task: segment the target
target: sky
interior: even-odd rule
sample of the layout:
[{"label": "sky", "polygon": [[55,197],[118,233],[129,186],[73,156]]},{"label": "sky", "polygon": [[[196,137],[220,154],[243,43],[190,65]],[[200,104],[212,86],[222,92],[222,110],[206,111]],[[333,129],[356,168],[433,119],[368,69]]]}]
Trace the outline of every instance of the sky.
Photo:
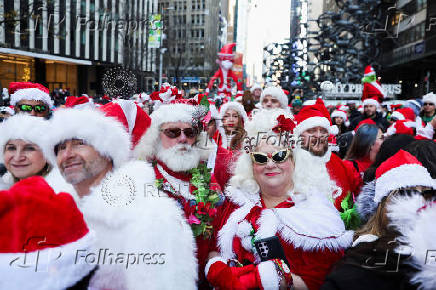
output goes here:
[{"label": "sky", "polygon": [[262,71],[263,47],[273,42],[284,42],[286,38],[289,38],[290,30],[290,6],[291,0],[252,0],[250,6],[249,14],[247,18],[247,42],[245,52],[245,62],[247,74],[250,76],[250,80],[257,79],[258,81],[261,79]]}]

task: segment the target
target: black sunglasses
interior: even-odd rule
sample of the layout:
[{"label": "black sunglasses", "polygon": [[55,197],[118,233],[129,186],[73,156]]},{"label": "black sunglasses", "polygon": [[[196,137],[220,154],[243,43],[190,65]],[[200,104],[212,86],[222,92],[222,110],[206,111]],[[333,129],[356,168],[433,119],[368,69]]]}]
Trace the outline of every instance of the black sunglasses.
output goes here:
[{"label": "black sunglasses", "polygon": [[265,165],[268,161],[268,159],[272,159],[274,163],[281,163],[287,160],[287,158],[291,155],[291,151],[288,149],[284,149],[273,153],[269,153],[267,154],[259,152],[251,152],[251,157],[253,161],[254,162],[258,164]]},{"label": "black sunglasses", "polygon": [[435,105],[432,103],[425,103],[423,104],[424,106],[429,105]]},{"label": "black sunglasses", "polygon": [[25,112],[29,112],[34,111],[37,113],[41,113],[47,111],[47,106],[43,105],[34,105],[34,106],[27,104],[22,104],[17,106],[20,111]]},{"label": "black sunglasses", "polygon": [[160,131],[162,132],[168,137],[172,139],[178,138],[181,135],[182,131],[186,137],[190,139],[195,138],[198,134],[198,130],[194,128],[187,128],[183,129],[179,128],[167,128]]}]

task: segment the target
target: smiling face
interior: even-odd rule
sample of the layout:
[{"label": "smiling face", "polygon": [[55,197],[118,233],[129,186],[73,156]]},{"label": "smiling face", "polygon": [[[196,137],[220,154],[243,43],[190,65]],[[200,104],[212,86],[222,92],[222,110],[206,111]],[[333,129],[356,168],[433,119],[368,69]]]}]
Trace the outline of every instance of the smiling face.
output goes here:
[{"label": "smiling face", "polygon": [[324,156],[328,149],[328,141],[329,133],[327,129],[321,126],[317,126],[309,129],[305,131],[300,135],[303,141],[302,147],[306,150],[310,152],[315,156]]},{"label": "smiling face", "polygon": [[[278,189],[282,189],[284,190],[289,189],[292,185],[292,178],[294,171],[294,164],[292,158],[288,157],[284,162],[278,163],[274,162],[270,157],[265,165],[260,164],[253,162],[253,174],[254,178],[259,185],[262,191],[267,188],[270,190]],[[255,151],[266,154],[273,154],[278,151],[284,149],[283,147],[276,146],[268,144],[262,141]]]},{"label": "smiling face", "polygon": [[100,155],[92,146],[88,145],[81,139],[71,139],[63,142],[57,145],[55,150],[57,158],[57,163],[62,174],[67,182],[74,185],[94,179],[105,170],[111,167],[112,162],[107,158]]},{"label": "smiling face", "polygon": [[45,158],[40,148],[35,144],[24,140],[18,139],[14,139],[7,142],[4,149],[4,154],[5,166],[8,171],[16,178],[20,180],[29,177],[39,174],[43,170],[47,163]]},{"label": "smiling face", "polygon": [[235,130],[235,128],[239,126],[239,116],[238,112],[232,109],[228,109],[225,114],[222,120],[222,123],[224,128],[226,132],[229,132]]}]

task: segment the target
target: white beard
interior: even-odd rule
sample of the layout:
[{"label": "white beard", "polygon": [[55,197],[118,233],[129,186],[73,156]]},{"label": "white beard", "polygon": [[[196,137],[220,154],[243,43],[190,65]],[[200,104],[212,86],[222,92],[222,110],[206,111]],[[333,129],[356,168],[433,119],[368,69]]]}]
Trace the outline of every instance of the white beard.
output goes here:
[{"label": "white beard", "polygon": [[[176,172],[181,172],[188,171],[198,166],[200,161],[201,155],[200,149],[194,146],[189,145],[185,144],[179,144],[173,147],[166,149],[159,143],[157,152],[156,157],[166,165],[167,167]],[[180,150],[185,149],[185,152]]]},{"label": "white beard", "polygon": [[[313,156],[310,152],[298,147],[294,151],[294,157],[295,163],[294,178],[295,192],[303,193],[307,195],[315,193],[321,193],[331,199],[333,194],[336,190],[340,191],[340,189],[332,179],[331,179],[326,167],[326,163],[330,158],[331,152],[330,150],[322,157]],[[336,191],[335,195],[339,193]]]}]

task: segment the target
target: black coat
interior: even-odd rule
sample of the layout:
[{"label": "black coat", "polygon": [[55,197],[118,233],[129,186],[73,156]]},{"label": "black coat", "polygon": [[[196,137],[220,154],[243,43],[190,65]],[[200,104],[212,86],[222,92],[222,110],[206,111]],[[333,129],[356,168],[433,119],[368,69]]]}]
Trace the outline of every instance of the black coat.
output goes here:
[{"label": "black coat", "polygon": [[330,274],[326,278],[320,290],[367,290],[372,289],[376,290],[380,289],[387,290],[412,290],[417,288],[409,283],[410,275],[416,270],[404,262],[410,257],[393,252],[394,245],[389,241],[392,239],[379,239],[378,241],[372,242],[363,242],[354,247],[347,250],[344,257],[335,266]]},{"label": "black coat", "polygon": [[[380,129],[385,133],[390,124],[389,123],[386,118],[384,118],[380,112],[376,112],[376,114],[374,118],[372,118],[372,119]],[[365,114],[361,114],[361,115],[351,120],[350,125],[350,129],[354,130],[359,123],[364,120],[368,118]]]}]

